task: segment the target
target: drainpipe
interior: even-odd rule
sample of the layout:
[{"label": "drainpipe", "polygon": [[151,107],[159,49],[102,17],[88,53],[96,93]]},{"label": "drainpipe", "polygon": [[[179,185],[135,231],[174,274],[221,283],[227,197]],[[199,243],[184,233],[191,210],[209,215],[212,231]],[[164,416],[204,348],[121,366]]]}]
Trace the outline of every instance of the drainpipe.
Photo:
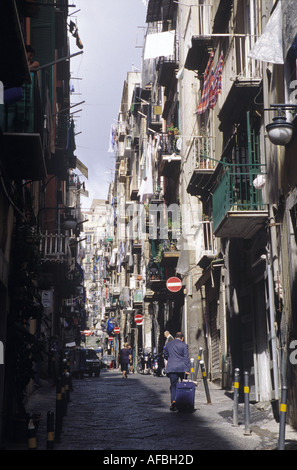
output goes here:
[{"label": "drainpipe", "polygon": [[274,325],[275,321],[274,316],[274,304],[273,300],[274,294],[273,284],[272,271],[271,265],[269,261],[268,254],[267,257],[267,263],[268,279],[269,311],[271,331],[270,332],[271,336],[272,354],[273,373],[275,385],[275,399],[278,400],[279,398],[279,391],[278,370],[277,352],[276,343],[275,329]]},{"label": "drainpipe", "polygon": [[188,324],[187,326],[188,320],[188,314],[187,310],[188,308],[187,297],[187,293],[185,293],[184,298],[184,334],[186,344],[188,341]]}]

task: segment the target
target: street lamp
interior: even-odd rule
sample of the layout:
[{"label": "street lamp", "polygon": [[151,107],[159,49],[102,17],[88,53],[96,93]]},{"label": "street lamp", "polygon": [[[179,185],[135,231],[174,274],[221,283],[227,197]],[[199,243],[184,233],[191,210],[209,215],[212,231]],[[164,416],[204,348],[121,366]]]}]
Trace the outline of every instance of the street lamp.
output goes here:
[{"label": "street lamp", "polygon": [[288,144],[292,138],[293,132],[293,124],[287,121],[286,117],[284,115],[284,110],[297,110],[297,105],[275,104],[270,107],[277,110],[277,114],[272,120],[273,122],[268,124],[266,127],[269,139],[273,144],[278,145],[284,146]]}]

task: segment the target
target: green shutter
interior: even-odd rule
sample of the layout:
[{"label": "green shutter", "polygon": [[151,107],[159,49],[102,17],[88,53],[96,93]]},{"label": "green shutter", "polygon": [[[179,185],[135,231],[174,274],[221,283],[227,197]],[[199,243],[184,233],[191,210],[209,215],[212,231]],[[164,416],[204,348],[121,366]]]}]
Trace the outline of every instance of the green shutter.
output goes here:
[{"label": "green shutter", "polygon": [[36,59],[42,66],[55,60],[55,8],[53,7],[40,6],[39,13],[39,18],[31,18],[31,46],[35,49],[36,53]]}]

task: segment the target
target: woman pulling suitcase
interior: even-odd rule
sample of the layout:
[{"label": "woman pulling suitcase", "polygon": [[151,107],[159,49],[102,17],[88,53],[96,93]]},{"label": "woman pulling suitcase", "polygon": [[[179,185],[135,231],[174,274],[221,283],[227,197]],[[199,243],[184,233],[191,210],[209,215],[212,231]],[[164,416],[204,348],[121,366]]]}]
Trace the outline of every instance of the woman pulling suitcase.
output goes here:
[{"label": "woman pulling suitcase", "polygon": [[[190,362],[187,344],[184,341],[184,336],[182,332],[176,332],[175,339],[167,343],[164,349],[164,357],[167,361],[166,372],[170,380],[170,386],[171,402],[170,411],[176,411],[179,409],[178,406],[176,394],[177,390],[177,386],[179,379],[183,379],[185,375],[190,375]],[[183,396],[185,397],[185,401],[189,401],[188,392],[183,392],[181,399],[181,405],[182,407]],[[190,400],[192,401],[192,396]],[[195,393],[195,386],[194,391]]]}]

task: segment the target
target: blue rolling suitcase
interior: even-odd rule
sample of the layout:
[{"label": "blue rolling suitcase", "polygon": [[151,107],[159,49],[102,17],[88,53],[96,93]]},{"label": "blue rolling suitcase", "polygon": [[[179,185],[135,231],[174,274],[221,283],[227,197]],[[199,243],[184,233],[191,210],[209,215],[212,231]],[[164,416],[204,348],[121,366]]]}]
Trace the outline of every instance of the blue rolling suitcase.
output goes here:
[{"label": "blue rolling suitcase", "polygon": [[191,381],[182,381],[177,383],[176,390],[176,405],[178,410],[181,411],[190,411],[188,412],[194,411],[195,395],[195,384]]}]

